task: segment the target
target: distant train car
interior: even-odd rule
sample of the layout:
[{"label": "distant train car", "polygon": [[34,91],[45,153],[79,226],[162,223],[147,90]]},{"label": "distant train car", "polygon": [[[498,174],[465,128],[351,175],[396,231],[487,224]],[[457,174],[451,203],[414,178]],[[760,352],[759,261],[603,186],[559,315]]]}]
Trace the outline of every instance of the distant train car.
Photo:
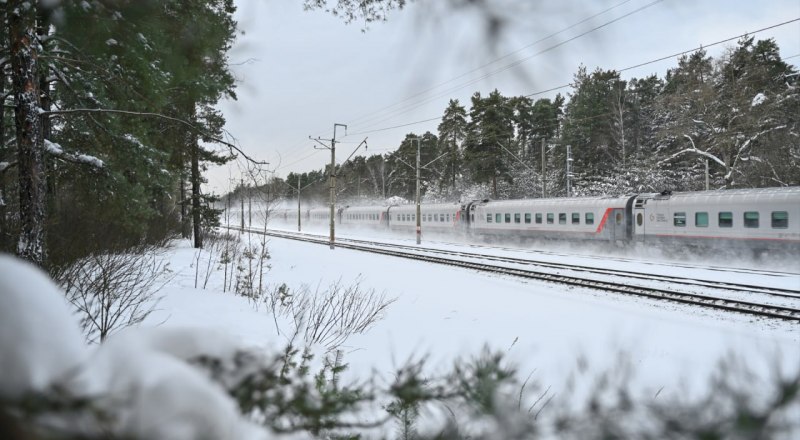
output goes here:
[{"label": "distant train car", "polygon": [[800,252],[800,187],[785,188],[752,189],[640,195],[636,197],[632,212],[635,219],[633,241],[646,244],[667,244],[711,248],[748,248],[756,251],[785,250]]},{"label": "distant train car", "polygon": [[[307,220],[312,224],[325,224],[329,223],[330,219],[330,207],[323,208],[313,208],[308,210],[308,216]],[[335,219],[336,223],[339,223],[339,219]]]},{"label": "distant train car", "polygon": [[[603,197],[511,200],[501,201],[483,200],[457,204],[421,204],[420,209],[421,232],[460,233],[465,231],[474,236],[506,237],[512,239],[549,239],[602,242],[643,246],[666,246],[715,249],[725,248],[746,249],[757,253],[778,250],[800,255],[800,187],[727,190],[698,192],[641,194],[623,197]],[[335,222],[349,228],[387,229],[400,232],[413,232],[417,228],[416,205],[346,207],[337,209]],[[320,225],[329,223],[330,207],[303,210],[303,222]],[[297,223],[297,210],[286,209],[275,213],[273,217],[289,223]]]},{"label": "distant train car", "polygon": [[387,213],[388,207],[375,206],[357,207],[348,207],[342,208],[340,216],[342,225],[348,227],[363,227],[375,229],[380,228],[386,228],[388,225],[388,220]]},{"label": "distant train car", "polygon": [[[420,204],[421,217],[420,220],[422,231],[435,232],[450,232],[456,230],[458,226],[457,220],[460,208],[460,204],[451,203],[447,204]],[[391,230],[398,231],[415,231],[417,223],[416,220],[416,204],[409,204],[407,205],[397,205],[389,207],[387,211],[389,221],[388,225]]]},{"label": "distant train car", "polygon": [[472,234],[528,238],[583,240],[627,241],[631,235],[631,223],[625,207],[630,204],[631,197],[623,198],[574,198],[495,201],[482,201],[469,204],[464,209],[470,215],[463,215]]}]

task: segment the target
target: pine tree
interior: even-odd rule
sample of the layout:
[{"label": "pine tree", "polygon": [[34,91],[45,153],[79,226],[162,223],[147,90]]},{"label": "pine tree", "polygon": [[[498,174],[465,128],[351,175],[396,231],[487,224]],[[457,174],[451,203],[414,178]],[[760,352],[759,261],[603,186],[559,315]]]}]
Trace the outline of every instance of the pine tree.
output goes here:
[{"label": "pine tree", "polygon": [[461,145],[466,136],[467,121],[466,120],[466,110],[457,100],[450,100],[438,128],[440,144],[439,150],[449,152],[448,157],[444,159],[444,163],[445,167],[448,171],[453,190],[455,190],[458,171],[462,164],[462,156]]},{"label": "pine tree", "polygon": [[491,183],[493,196],[498,197],[497,186],[498,178],[510,180],[507,162],[502,147],[509,145],[514,137],[513,120],[513,110],[507,98],[502,95],[495,89],[487,98],[482,98],[479,93],[475,93],[472,98],[472,106],[470,110],[470,120],[467,126],[467,134],[464,145],[464,160],[473,181],[477,183]]}]

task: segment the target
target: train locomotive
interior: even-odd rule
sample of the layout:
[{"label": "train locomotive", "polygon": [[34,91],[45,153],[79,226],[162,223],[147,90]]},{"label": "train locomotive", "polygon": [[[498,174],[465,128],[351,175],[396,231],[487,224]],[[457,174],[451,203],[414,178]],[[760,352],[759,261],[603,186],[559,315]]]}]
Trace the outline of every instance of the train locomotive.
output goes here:
[{"label": "train locomotive", "polygon": [[[464,203],[424,204],[420,206],[422,232],[465,234],[483,237],[501,237],[514,240],[531,239],[606,242],[620,245],[635,244],[688,247],[744,249],[758,253],[778,250],[800,255],[800,187],[722,190],[718,191],[645,193],[621,197],[604,197],[470,201]],[[366,228],[413,232],[416,227],[416,204],[383,206],[346,206],[336,209],[336,224],[346,228]],[[320,224],[329,222],[330,208],[312,208],[301,213],[305,221]],[[290,209],[276,212],[271,218],[296,224],[298,212]]]}]

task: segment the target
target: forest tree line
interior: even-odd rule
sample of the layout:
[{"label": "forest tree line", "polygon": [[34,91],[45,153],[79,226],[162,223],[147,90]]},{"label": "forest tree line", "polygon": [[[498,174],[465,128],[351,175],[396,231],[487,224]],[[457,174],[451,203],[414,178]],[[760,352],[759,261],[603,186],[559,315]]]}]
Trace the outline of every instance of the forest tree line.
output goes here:
[{"label": "forest tree line", "polygon": [[[216,217],[210,207],[211,197],[201,192],[202,173],[207,163],[225,163],[237,153],[234,146],[222,141],[224,118],[213,106],[223,97],[234,97],[234,79],[228,67],[228,53],[237,34],[233,0],[139,0],[130,2],[84,1],[37,2],[9,0],[0,9],[4,35],[0,65],[0,91],[5,101],[0,120],[0,251],[13,253],[43,266],[58,265],[101,250],[111,250],[161,240],[177,231],[201,244],[198,230]],[[209,145],[221,146],[212,152]]]},{"label": "forest tree line", "polygon": [[[497,89],[485,96],[475,92],[468,105],[451,99],[443,114],[437,133],[407,134],[396,150],[385,155],[359,156],[336,166],[338,199],[345,203],[401,197],[413,201],[416,183],[415,156],[419,138],[422,165],[435,161],[421,170],[421,183],[424,201],[454,201],[472,198],[508,199],[567,196],[567,153],[571,159],[571,196],[706,189],[706,166],[709,189],[788,186],[800,184],[800,95],[797,69],[783,60],[775,40],[745,37],[716,59],[701,50],[680,57],[663,79],[655,75],[624,80],[617,71],[598,68],[591,72],[581,65],[566,96],[535,99],[530,96],[505,96]],[[329,166],[323,169],[289,175],[272,183],[272,192],[287,198],[296,198],[297,181],[310,186],[302,193],[303,201],[327,202]]]}]

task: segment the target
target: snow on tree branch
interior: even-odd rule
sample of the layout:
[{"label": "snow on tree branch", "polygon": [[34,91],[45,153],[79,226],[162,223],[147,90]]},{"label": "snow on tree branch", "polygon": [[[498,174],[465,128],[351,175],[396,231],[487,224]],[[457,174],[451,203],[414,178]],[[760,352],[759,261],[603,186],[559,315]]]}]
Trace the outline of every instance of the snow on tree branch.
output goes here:
[{"label": "snow on tree branch", "polygon": [[687,148],[679,151],[670,156],[662,161],[658,162],[659,165],[666,163],[684,154],[688,153],[692,153],[700,155],[712,160],[722,166],[727,168],[726,164],[719,158],[713,154],[709,152],[701,150],[696,147],[694,142],[692,138],[688,135],[684,135],[682,136],[689,140],[693,148]]},{"label": "snow on tree branch", "polygon": [[87,165],[100,169],[105,168],[105,163],[96,157],[84,154],[76,154],[65,152],[62,147],[58,144],[45,139],[44,141],[45,147],[45,151],[51,155],[72,163]]},{"label": "snow on tree branch", "polygon": [[214,136],[198,127],[194,124],[185,120],[157,113],[109,109],[99,109],[86,108],[82,109],[57,110],[42,112],[41,115],[61,115],[87,113],[105,113],[122,114],[131,116],[154,117],[172,121],[185,126],[197,133],[204,136],[213,142],[223,145],[233,151],[235,151],[251,163],[259,165],[267,165],[267,162],[257,161],[246,154],[236,145]]}]

